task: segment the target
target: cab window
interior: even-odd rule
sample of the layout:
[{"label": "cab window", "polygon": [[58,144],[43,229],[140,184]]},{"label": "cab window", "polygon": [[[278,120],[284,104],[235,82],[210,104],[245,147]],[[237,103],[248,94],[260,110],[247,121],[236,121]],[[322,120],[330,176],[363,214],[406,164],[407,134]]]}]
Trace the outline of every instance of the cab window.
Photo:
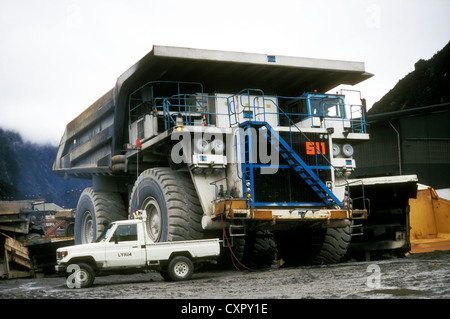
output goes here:
[{"label": "cab window", "polygon": [[299,121],[307,117],[308,115],[307,105],[305,100],[303,99],[298,101],[297,101],[289,105],[288,106],[288,115],[290,118],[294,123]]},{"label": "cab window", "polygon": [[97,239],[96,242],[102,242],[106,241],[106,240],[109,236],[110,235],[112,230],[114,226],[114,224],[110,224]]},{"label": "cab window", "polygon": [[340,99],[328,99],[322,98],[324,99],[311,99],[311,112],[313,116],[343,118],[345,117],[342,100]]},{"label": "cab window", "polygon": [[132,225],[119,225],[116,230],[110,241],[115,242],[138,241],[137,240],[137,225],[136,224]]},{"label": "cab window", "polygon": [[342,110],[342,103],[340,103],[340,101],[336,99],[331,100],[325,101],[324,106],[324,116],[327,117],[334,117],[341,118],[343,117]]}]

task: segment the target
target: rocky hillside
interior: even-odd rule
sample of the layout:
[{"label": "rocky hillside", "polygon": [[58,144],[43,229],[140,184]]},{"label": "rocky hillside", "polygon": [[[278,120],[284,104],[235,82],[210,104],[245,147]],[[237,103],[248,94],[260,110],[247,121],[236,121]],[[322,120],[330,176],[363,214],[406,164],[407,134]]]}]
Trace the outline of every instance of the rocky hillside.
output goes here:
[{"label": "rocky hillside", "polygon": [[439,51],[430,59],[426,61],[422,59],[415,63],[415,70],[399,81],[394,88],[389,91],[382,99],[373,105],[368,114],[373,114],[397,111],[413,108],[450,102],[450,41],[443,49]]},{"label": "rocky hillside", "polygon": [[90,181],[73,179],[67,181],[62,178],[56,176],[52,171],[52,166],[56,155],[57,147],[45,145],[39,145],[23,141],[20,135],[17,133],[0,129],[0,200],[17,200],[35,198],[43,198],[48,202],[53,202],[59,205],[68,208],[76,207],[77,196],[81,194],[75,190],[81,190],[90,185]]}]

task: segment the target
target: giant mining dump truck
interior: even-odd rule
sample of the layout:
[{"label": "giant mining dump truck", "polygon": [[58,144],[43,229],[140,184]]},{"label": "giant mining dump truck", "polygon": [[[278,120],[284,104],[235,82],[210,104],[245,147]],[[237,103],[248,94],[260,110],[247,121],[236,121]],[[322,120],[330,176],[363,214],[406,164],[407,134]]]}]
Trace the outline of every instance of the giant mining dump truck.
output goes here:
[{"label": "giant mining dump truck", "polygon": [[368,210],[362,191],[353,199],[347,179],[357,164],[352,157],[354,145],[370,139],[366,130],[364,101],[355,105],[347,105],[343,94],[325,94],[342,84],[354,85],[373,76],[365,71],[364,63],[271,55],[158,46],[119,77],[114,87],[67,125],[52,170],[61,177],[92,179],[92,186],[82,192],[76,208],[75,244],[93,242],[112,221],[126,218],[138,210],[147,210],[149,236],[155,241],[175,241],[218,237],[223,239],[223,256],[231,255],[234,265],[257,268],[271,265],[277,257],[287,263],[338,263],[347,251],[351,238],[351,227],[355,220],[367,219]]}]

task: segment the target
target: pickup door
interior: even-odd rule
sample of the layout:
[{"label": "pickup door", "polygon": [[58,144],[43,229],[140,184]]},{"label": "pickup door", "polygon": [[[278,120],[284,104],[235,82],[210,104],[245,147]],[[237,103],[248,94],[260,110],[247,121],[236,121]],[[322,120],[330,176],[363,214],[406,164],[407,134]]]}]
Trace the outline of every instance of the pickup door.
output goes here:
[{"label": "pickup door", "polygon": [[142,234],[141,224],[125,224],[121,225],[118,225],[109,241],[105,243],[105,257],[106,262],[105,267],[139,266],[145,265],[146,261],[146,253],[145,244]]}]

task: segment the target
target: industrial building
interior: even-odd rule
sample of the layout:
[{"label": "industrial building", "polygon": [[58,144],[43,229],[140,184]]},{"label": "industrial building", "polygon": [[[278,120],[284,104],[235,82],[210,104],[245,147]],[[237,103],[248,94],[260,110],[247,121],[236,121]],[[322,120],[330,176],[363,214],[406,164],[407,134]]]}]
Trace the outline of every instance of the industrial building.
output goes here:
[{"label": "industrial building", "polygon": [[432,186],[442,198],[449,198],[450,178],[450,103],[420,107],[392,112],[367,115],[368,130],[370,134],[370,140],[355,146],[355,158],[359,164],[351,177],[355,178],[378,176],[403,175],[414,174],[418,176],[419,183]]}]

